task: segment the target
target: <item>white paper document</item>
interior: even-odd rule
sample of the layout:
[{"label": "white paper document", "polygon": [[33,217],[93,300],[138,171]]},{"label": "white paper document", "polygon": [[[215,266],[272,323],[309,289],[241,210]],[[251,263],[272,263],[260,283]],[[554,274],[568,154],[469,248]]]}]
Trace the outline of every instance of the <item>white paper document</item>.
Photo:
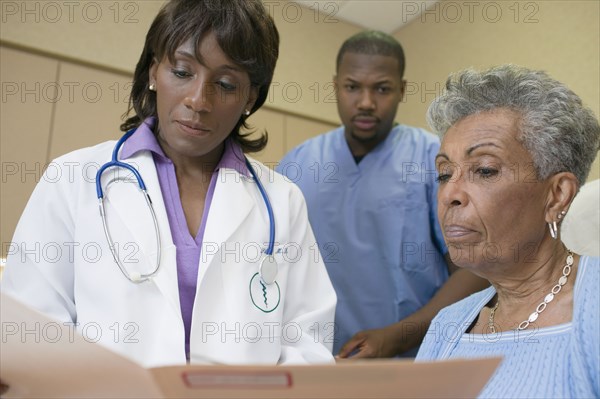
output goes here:
[{"label": "white paper document", "polygon": [[49,319],[5,294],[0,293],[1,340],[0,345],[0,380],[9,387],[2,398],[80,398],[84,397],[105,398],[343,398],[399,398],[474,397],[479,393],[500,362],[499,358],[457,360],[429,363],[414,363],[410,360],[377,360],[344,362],[332,365],[288,366],[230,366],[182,365],[147,369],[97,344],[89,342],[76,332],[72,326]]}]

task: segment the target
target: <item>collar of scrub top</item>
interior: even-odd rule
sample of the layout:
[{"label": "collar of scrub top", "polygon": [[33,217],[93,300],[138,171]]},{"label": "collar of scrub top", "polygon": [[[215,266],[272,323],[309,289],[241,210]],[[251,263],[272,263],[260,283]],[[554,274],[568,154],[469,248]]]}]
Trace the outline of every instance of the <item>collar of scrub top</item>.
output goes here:
[{"label": "collar of scrub top", "polygon": [[[132,157],[141,151],[150,151],[154,155],[167,162],[171,162],[160,146],[154,133],[153,129],[156,124],[156,117],[148,117],[137,129],[135,135],[131,136],[123,145],[119,155],[122,160],[126,160]],[[246,165],[241,147],[230,139],[224,141],[228,147],[214,171],[224,168],[232,169],[236,171],[241,175],[251,178],[252,177]]]}]

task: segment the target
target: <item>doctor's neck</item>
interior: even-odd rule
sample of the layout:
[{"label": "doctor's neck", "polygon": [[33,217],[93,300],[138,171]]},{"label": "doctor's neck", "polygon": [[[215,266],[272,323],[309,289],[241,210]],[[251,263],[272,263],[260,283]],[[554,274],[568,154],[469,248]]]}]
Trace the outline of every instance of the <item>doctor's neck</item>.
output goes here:
[{"label": "doctor's neck", "polygon": [[189,146],[181,146],[184,148],[175,148],[171,145],[159,135],[157,135],[158,141],[164,153],[171,161],[174,164],[176,173],[179,176],[185,175],[191,177],[202,177],[210,179],[224,152],[225,146],[224,142],[219,143],[215,148],[207,152],[203,151],[199,151],[194,148],[189,148]]}]

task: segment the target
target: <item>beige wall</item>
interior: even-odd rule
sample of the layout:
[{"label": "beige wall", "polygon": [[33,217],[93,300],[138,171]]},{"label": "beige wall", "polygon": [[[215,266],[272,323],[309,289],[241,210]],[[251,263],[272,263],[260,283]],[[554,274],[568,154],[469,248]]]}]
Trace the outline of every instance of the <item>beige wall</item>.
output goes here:
[{"label": "beige wall", "polygon": [[[536,69],[542,69],[558,80],[565,83],[582,98],[598,117],[600,113],[600,1],[553,1],[448,1],[441,2],[394,34],[405,48],[407,60],[406,78],[409,82],[406,102],[399,107],[398,119],[404,123],[426,127],[425,113],[431,100],[440,93],[448,74],[469,67],[482,68],[505,63],[513,63]],[[600,165],[598,157],[588,180],[598,179],[600,175]]]},{"label": "beige wall", "polygon": [[[82,0],[74,2],[48,1],[16,1],[0,0],[2,15],[1,41],[43,51],[125,72],[132,73],[142,48],[148,27],[164,0],[116,0],[106,1]],[[356,26],[285,0],[263,0],[274,19],[281,34],[280,56],[267,105],[271,108],[336,124],[339,120],[333,102],[324,102],[324,98],[332,95],[331,78],[334,72],[334,57],[344,39],[361,30]]]}]

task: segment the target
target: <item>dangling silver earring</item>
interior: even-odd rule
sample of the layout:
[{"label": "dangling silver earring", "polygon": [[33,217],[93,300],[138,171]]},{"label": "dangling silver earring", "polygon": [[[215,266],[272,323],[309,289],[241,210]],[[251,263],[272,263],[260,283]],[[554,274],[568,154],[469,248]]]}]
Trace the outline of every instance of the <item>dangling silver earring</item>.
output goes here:
[{"label": "dangling silver earring", "polygon": [[245,116],[249,116],[250,114],[250,110],[245,110],[244,113]]},{"label": "dangling silver earring", "polygon": [[153,83],[149,85],[149,90],[152,91],[156,91],[156,87],[154,83]]},{"label": "dangling silver earring", "polygon": [[553,239],[557,239],[558,237],[558,229],[556,221],[555,221],[551,223],[548,223],[549,231],[550,229],[550,234]]}]

